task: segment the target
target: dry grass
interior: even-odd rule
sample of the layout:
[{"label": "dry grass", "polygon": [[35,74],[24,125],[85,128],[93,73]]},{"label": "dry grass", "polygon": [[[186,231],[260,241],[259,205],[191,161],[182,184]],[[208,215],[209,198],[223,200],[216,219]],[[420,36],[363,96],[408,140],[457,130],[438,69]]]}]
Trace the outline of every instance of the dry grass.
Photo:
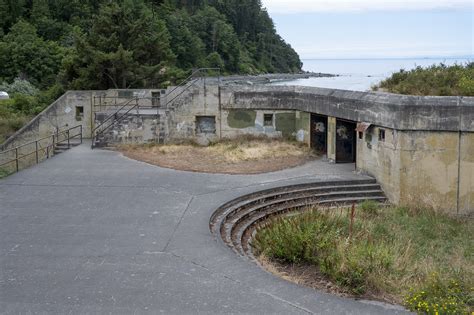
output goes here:
[{"label": "dry grass", "polygon": [[117,148],[128,157],[139,160],[159,166],[181,170],[216,173],[239,174],[254,174],[275,171],[304,164],[315,157],[312,151],[305,145],[280,139],[273,139],[265,137],[242,137],[235,139],[227,139],[213,143],[208,146],[200,146],[191,142],[186,142],[171,144],[124,145]]}]

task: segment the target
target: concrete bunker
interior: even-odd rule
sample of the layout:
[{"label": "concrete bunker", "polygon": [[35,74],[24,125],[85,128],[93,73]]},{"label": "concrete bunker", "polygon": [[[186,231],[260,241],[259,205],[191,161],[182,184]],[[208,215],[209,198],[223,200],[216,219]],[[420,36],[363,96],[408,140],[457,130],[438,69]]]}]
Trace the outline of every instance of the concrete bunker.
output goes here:
[{"label": "concrete bunker", "polygon": [[[434,208],[461,215],[472,215],[474,207],[474,165],[473,161],[474,127],[474,97],[427,97],[381,93],[370,93],[306,87],[220,85],[209,84],[203,88],[198,84],[179,88],[175,94],[181,95],[172,102],[166,102],[172,89],[158,90],[69,91],[2,145],[4,150],[40,137],[50,135],[63,125],[77,125],[77,118],[81,113],[80,109],[74,110],[74,106],[83,106],[82,123],[85,137],[94,137],[92,130],[110,116],[110,122],[119,116],[99,139],[103,144],[161,142],[166,142],[184,138],[207,139],[230,138],[242,135],[265,135],[271,137],[289,137],[311,146],[327,156],[328,161],[340,163],[356,161],[357,171],[374,177],[381,183],[390,201],[397,204],[426,204]],[[136,99],[114,116],[115,112],[130,98]],[[153,105],[153,97],[162,99],[158,107]]]}]

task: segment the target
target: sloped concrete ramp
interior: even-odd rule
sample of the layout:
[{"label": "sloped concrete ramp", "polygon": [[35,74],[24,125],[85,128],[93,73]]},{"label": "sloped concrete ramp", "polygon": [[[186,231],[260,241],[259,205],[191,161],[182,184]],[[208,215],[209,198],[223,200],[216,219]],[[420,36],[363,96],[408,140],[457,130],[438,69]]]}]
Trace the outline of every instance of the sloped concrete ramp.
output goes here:
[{"label": "sloped concrete ramp", "polygon": [[362,178],[352,173],[353,165],[331,165],[321,162],[313,162],[297,168],[261,175],[239,176],[192,173],[161,168],[128,159],[115,152],[99,150],[91,151],[88,144],[84,144],[45,162],[0,181],[0,313],[91,314],[103,313],[122,314],[224,314],[228,313],[265,314],[367,314],[396,313],[401,311],[387,306],[341,298],[295,285],[275,277],[235,254],[216,240],[209,230],[209,218],[220,205],[238,196],[258,190],[290,184],[315,181]]}]

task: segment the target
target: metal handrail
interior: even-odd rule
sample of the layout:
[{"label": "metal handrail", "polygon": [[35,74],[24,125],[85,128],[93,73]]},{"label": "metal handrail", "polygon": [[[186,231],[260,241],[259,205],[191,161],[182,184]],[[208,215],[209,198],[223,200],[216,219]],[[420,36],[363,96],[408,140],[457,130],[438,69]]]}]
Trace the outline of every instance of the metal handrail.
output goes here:
[{"label": "metal handrail", "polygon": [[115,112],[107,117],[102,123],[95,127],[92,131],[92,135],[102,126],[109,120],[131,103],[133,100],[137,100],[136,97],[135,99],[131,99],[128,101]]},{"label": "metal handrail", "polygon": [[[0,167],[15,162],[15,169],[17,173],[19,170],[19,161],[24,158],[30,156],[34,154],[36,155],[36,164],[40,163],[39,162],[39,153],[46,151],[46,158],[48,159],[50,156],[50,148],[52,152],[58,143],[62,143],[67,141],[69,149],[70,145],[70,140],[79,137],[82,144],[83,140],[83,128],[81,124],[76,126],[60,132],[53,133],[52,135],[38,139],[34,141],[29,142],[8,150],[1,151],[0,154],[4,154],[15,151],[15,158],[1,164],[0,163]],[[24,154],[19,155],[19,149],[32,144],[35,144],[35,150]],[[46,140],[47,139],[53,139],[44,148],[39,145],[40,141]],[[71,131],[79,128],[79,132],[77,134],[71,135]],[[59,141],[59,136],[64,135],[68,136],[64,140]]]},{"label": "metal handrail", "polygon": [[[108,107],[116,107],[121,106],[126,103],[130,101],[130,98],[124,97],[110,96],[104,95],[102,96],[93,96],[93,104],[94,112],[95,112],[97,107],[99,107],[100,110],[103,107],[107,108]],[[96,99],[102,100],[103,99],[112,99],[117,100],[118,98],[123,99],[125,100],[122,102],[110,104],[99,102],[99,104],[96,104]]]},{"label": "metal handrail", "polygon": [[[112,114],[110,115],[102,122],[92,130],[92,140],[91,149],[93,149],[95,144],[95,140],[108,129],[124,117],[132,110],[136,108],[141,109],[138,100],[141,99],[161,99],[161,97],[144,98],[133,97],[121,107]],[[220,81],[220,68],[200,68],[195,70],[185,79],[171,90],[167,95],[169,95],[178,89],[190,83],[195,75],[200,72],[213,70],[219,72],[219,83]],[[186,87],[188,88],[183,89],[175,96],[171,99],[166,101],[164,107],[166,107],[173,102],[186,91],[188,90],[190,86]],[[117,114],[133,101],[134,99],[136,102],[136,104],[127,110],[127,111],[117,118]],[[115,117],[114,121],[110,124],[104,128],[103,127],[107,121],[108,121],[113,117]],[[104,98],[113,98],[117,99],[119,97],[112,97],[104,96]],[[116,106],[115,104],[109,106]],[[101,130],[98,129],[101,128]]]},{"label": "metal handrail", "polygon": [[[198,73],[206,71],[214,70],[219,72],[219,82],[220,80],[220,68],[199,68],[195,70],[190,74],[190,75],[179,84],[172,89],[168,94],[170,94],[174,92],[174,91],[192,81],[190,80]],[[166,102],[165,106],[172,102],[178,97],[186,91],[188,89],[184,89],[186,90],[183,90],[175,97],[171,100]]]},{"label": "metal handrail", "polygon": [[107,121],[112,117],[116,116],[124,107],[130,103],[133,99],[128,102],[127,103],[127,104],[123,106],[113,114],[107,117],[100,125],[93,129],[92,134],[92,140],[91,149],[95,148],[94,147],[94,142],[97,137],[102,134],[108,129],[123,118],[124,117],[131,111],[136,108],[139,107],[138,99],[136,97],[136,104],[131,107],[124,113],[117,118],[117,117],[113,120],[111,124],[110,124],[104,128],[103,128],[97,132],[98,129],[104,126]]}]

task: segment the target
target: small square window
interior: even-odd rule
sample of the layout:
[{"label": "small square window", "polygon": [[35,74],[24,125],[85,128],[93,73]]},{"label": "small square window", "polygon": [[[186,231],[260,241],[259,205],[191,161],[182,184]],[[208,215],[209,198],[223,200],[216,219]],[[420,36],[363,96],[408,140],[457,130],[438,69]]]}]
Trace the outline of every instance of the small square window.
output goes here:
[{"label": "small square window", "polygon": [[75,116],[77,121],[81,121],[83,119],[84,115],[84,107],[82,106],[76,106],[75,111]]},{"label": "small square window", "polygon": [[216,132],[216,121],[215,116],[196,116],[196,130],[197,134],[215,134]]},{"label": "small square window", "polygon": [[379,129],[379,141],[385,142],[385,129]]},{"label": "small square window", "polygon": [[267,127],[272,127],[273,125],[273,116],[275,115],[271,114],[264,114],[264,126]]},{"label": "small square window", "polygon": [[358,132],[358,137],[361,141],[363,138],[363,132]]}]

